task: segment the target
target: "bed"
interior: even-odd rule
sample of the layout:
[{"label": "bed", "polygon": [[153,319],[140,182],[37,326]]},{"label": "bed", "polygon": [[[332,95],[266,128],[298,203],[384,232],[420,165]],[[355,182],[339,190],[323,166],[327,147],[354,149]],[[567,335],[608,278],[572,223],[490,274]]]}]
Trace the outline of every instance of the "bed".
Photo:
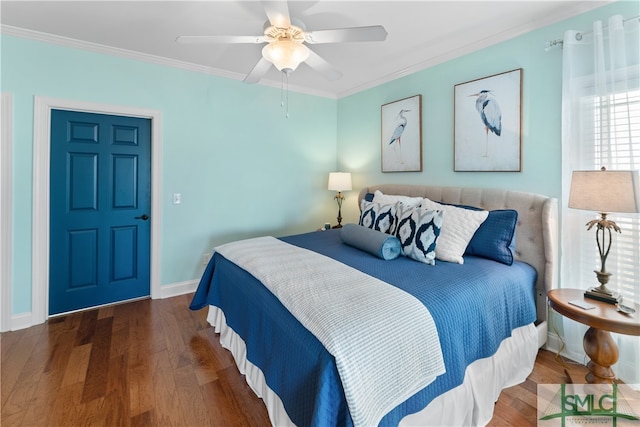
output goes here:
[{"label": "bed", "polygon": [[[217,247],[194,296],[191,309],[209,308],[207,319],[220,335],[220,343],[231,351],[239,370],[255,393],[264,400],[273,425],[485,425],[492,417],[494,404],[502,389],[524,381],[532,370],[538,348],[546,342],[546,291],[556,286],[557,200],[542,195],[493,189],[386,184],[362,188],[357,201],[362,208],[373,194],[426,198],[445,211],[444,222],[453,209],[484,210],[490,215],[505,211],[517,211],[512,263],[497,262],[476,252],[465,252],[463,264],[438,260],[431,266],[403,256],[387,261],[342,241],[341,230],[318,231],[280,238],[256,238]],[[323,287],[334,288],[341,299],[312,304],[318,286],[306,278],[319,278]],[[341,342],[327,331],[343,326]],[[358,316],[369,319],[375,326],[360,328]],[[433,248],[443,242],[441,234]]]}]

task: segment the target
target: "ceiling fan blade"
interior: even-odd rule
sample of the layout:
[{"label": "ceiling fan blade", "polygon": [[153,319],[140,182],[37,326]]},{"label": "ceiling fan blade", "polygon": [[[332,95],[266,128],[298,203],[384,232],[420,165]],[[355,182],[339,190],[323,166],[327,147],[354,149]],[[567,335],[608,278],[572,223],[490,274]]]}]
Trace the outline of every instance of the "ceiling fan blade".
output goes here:
[{"label": "ceiling fan blade", "polygon": [[264,58],[261,58],[248,75],[244,78],[243,82],[248,83],[257,83],[264,75],[268,71],[272,64]]},{"label": "ceiling fan blade", "polygon": [[267,1],[263,0],[262,4],[266,14],[271,24],[272,25],[279,28],[287,28],[291,26],[291,22],[287,0],[273,0]]},{"label": "ceiling fan blade", "polygon": [[265,42],[264,36],[230,36],[215,35],[211,36],[178,36],[175,41],[182,44],[203,44],[226,43],[232,44],[239,43],[261,43]]},{"label": "ceiling fan blade", "polygon": [[342,73],[317,54],[310,49],[309,50],[309,57],[305,61],[309,66],[320,73],[326,78],[330,81],[334,81],[339,79],[342,77]]},{"label": "ceiling fan blade", "polygon": [[348,28],[313,31],[307,31],[305,34],[305,41],[311,44],[326,43],[353,42],[382,41],[386,40],[387,32],[383,26],[378,25],[376,26],[356,27]]}]

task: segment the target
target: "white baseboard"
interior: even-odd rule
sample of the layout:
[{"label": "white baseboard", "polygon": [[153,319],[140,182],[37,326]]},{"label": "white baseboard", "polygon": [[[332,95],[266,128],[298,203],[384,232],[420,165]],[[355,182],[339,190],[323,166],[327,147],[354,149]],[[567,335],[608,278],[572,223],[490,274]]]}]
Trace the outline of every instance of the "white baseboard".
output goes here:
[{"label": "white baseboard", "polygon": [[189,293],[195,292],[196,289],[199,282],[199,280],[192,280],[188,281],[180,282],[174,284],[166,285],[160,287],[160,299],[163,299],[177,296],[182,295]]},{"label": "white baseboard", "polygon": [[560,350],[563,346],[562,338],[555,333],[550,331],[548,333],[547,342],[545,348],[547,350],[556,353]]},{"label": "white baseboard", "polygon": [[[200,280],[192,280],[186,281],[163,286],[160,289],[160,299],[163,299],[177,296],[195,292],[195,291]],[[28,328],[36,325],[31,311],[30,312],[11,315],[10,324],[7,331],[14,331]]]},{"label": "white baseboard", "polygon": [[32,313],[28,312],[29,313],[19,313],[21,314],[11,316],[9,328],[10,331],[14,331],[28,328],[34,325]]},{"label": "white baseboard", "polygon": [[542,348],[546,343],[548,340],[548,330],[547,323],[548,322],[544,321],[536,325],[536,329],[538,333],[538,348]]}]

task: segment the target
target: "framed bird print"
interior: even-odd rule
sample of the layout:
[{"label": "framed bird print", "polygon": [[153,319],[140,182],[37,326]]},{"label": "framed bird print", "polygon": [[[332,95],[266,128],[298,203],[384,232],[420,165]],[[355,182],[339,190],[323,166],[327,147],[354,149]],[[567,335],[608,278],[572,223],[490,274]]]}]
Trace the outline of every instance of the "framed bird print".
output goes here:
[{"label": "framed bird print", "polygon": [[422,128],[421,95],[416,95],[411,97],[385,104],[381,106],[381,148],[382,172],[397,172],[422,171]]},{"label": "framed bird print", "polygon": [[490,171],[521,172],[522,68],[459,84],[454,86],[454,171]]}]

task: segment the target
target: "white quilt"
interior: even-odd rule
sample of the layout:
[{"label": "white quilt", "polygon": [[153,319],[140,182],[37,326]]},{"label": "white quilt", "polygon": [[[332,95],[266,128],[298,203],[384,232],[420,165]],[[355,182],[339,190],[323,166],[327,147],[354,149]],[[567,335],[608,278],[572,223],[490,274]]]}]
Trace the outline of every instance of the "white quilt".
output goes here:
[{"label": "white quilt", "polygon": [[335,358],[352,419],[356,427],[377,425],[384,415],[445,372],[437,331],[431,315],[425,306],[413,296],[391,285],[323,255],[281,241],[272,237],[260,237],[217,246],[216,251],[260,280],[307,329],[312,332]]}]

